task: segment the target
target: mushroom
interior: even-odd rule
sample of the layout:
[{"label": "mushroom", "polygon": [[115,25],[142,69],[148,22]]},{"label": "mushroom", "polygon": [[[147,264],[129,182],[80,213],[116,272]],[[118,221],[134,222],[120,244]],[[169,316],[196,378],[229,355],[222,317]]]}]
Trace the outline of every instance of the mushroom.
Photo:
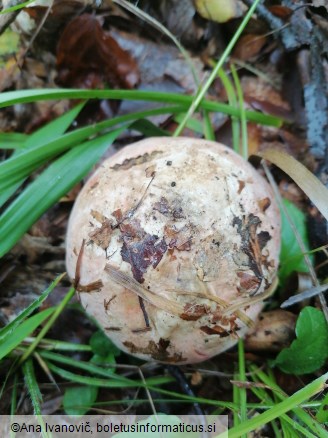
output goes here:
[{"label": "mushroom", "polygon": [[76,201],[69,222],[67,236],[67,268],[69,276],[75,278],[82,305],[98,322],[114,343],[122,350],[143,359],[176,364],[194,363],[206,360],[233,346],[252,326],[263,306],[263,299],[271,293],[275,283],[280,246],[280,214],[269,184],[248,162],[224,145],[200,139],[160,137],[149,138],[126,147],[102,163],[83,188]]},{"label": "mushroom", "polygon": [[245,347],[251,351],[264,351],[262,350],[277,352],[281,351],[284,348],[289,347],[291,343],[295,338],[295,329],[297,316],[292,313],[282,309],[277,309],[270,311],[264,312],[259,315],[258,322],[255,327],[248,332],[245,341]]}]

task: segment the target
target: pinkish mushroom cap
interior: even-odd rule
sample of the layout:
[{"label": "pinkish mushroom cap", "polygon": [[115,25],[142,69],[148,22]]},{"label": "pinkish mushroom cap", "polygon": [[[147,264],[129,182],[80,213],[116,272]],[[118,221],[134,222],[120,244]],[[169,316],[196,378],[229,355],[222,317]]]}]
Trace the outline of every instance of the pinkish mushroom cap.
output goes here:
[{"label": "pinkish mushroom cap", "polygon": [[233,346],[239,338],[244,336],[262,308],[263,298],[275,280],[280,247],[280,214],[270,187],[264,178],[246,161],[224,145],[205,140],[163,137],[147,139],[126,147],[103,163],[86,184],[77,199],[70,218],[67,236],[67,269],[72,280],[75,275],[78,256],[84,240],[84,248],[80,266],[79,291],[83,306],[100,324],[106,333],[119,348],[140,358],[178,364],[201,362]]}]

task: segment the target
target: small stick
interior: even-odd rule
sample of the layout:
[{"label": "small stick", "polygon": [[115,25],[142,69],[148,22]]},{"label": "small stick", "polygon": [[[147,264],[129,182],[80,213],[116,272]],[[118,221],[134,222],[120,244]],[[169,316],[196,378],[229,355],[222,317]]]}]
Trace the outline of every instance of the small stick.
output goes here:
[{"label": "small stick", "polygon": [[139,296],[138,296],[140,307],[142,311],[145,321],[146,327],[148,328],[150,327],[149,318],[145,307],[144,300]]},{"label": "small stick", "polygon": [[[190,386],[188,381],[180,367],[173,365],[166,365],[166,367],[168,371],[175,379],[181,388],[184,394],[185,394],[191,397],[196,397],[193,391]],[[198,402],[194,402],[193,405],[195,414],[200,416],[202,424],[205,426],[204,430],[206,430],[207,423],[206,421],[205,414],[203,410]]]}]

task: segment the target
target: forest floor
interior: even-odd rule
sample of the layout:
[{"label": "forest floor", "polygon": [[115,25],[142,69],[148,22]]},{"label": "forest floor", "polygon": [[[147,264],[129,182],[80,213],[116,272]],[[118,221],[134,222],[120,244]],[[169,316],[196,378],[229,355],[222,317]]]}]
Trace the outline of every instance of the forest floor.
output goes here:
[{"label": "forest floor", "polygon": [[[107,341],[91,319],[82,310],[77,296],[73,297],[32,352],[34,376],[42,395],[39,405],[43,414],[54,414],[64,412],[128,412],[148,415],[155,411],[169,414],[212,413],[229,415],[230,424],[239,427],[241,420],[251,419],[280,403],[325,374],[326,347],[312,370],[304,366],[304,371],[272,367],[272,360],[295,339],[295,322],[305,307],[323,311],[323,299],[312,297],[285,310],[280,309],[281,303],[296,293],[313,287],[314,281],[302,251],[316,251],[311,256],[317,284],[327,280],[327,222],[315,205],[289,176],[277,167],[271,166],[272,176],[305,246],[292,250],[295,238],[291,227],[283,229],[283,249],[279,289],[267,302],[266,311],[273,312],[254,338],[204,363],[179,367],[144,362],[120,352]],[[92,126],[107,120],[140,112],[148,114],[159,106],[154,101],[138,98],[138,92],[163,93],[162,105],[176,105],[170,98],[171,94],[193,96],[199,93],[239,28],[252,1],[223,1],[220,10],[213,9],[210,1],[175,0],[127,2],[106,0],[100,5],[88,0],[56,0],[36,6],[32,4],[13,13],[10,26],[0,20],[0,86],[2,92],[55,89],[129,90],[132,98],[94,98],[87,102],[67,131]],[[325,0],[299,1],[261,1],[205,94],[207,101],[226,104],[224,112],[209,112],[209,125],[205,123],[201,112],[195,112],[184,127],[183,122],[188,107],[179,113],[157,113],[126,129],[106,151],[102,159],[109,157],[122,147],[146,136],[173,135],[181,128],[180,134],[195,138],[208,137],[244,153],[243,145],[247,139],[247,158],[272,149],[287,153],[301,163],[328,188],[328,8]],[[80,181],[48,207],[12,241],[4,245],[0,262],[0,326],[5,327],[40,297],[59,274],[65,272],[65,238],[68,220],[73,204],[88,175],[87,169]],[[65,117],[80,100],[65,98],[18,101],[0,109],[0,165],[11,159],[13,153],[37,133],[51,136],[50,130],[41,131],[59,117]],[[43,322],[2,357],[0,368],[0,413],[29,414],[36,410],[26,380],[26,368],[17,362],[42,330]],[[327,398],[320,392],[309,394],[300,405],[305,417],[294,412],[289,418],[301,418],[300,425],[322,437],[320,426],[327,421]],[[0,239],[5,241],[5,225],[1,222],[13,204],[57,156],[32,169],[5,200],[1,193],[4,188],[0,170]],[[102,366],[121,375],[133,379],[154,379],[150,390],[121,386],[115,389],[96,384]],[[259,421],[257,430],[250,428],[254,436],[285,436],[293,430],[289,421],[277,414],[277,422]],[[71,285],[66,275],[39,307],[39,313],[61,304]],[[316,334],[328,339],[327,325],[316,327],[308,322],[306,336],[315,344]],[[281,340],[267,335],[281,326],[289,335]],[[260,114],[243,125],[241,106],[249,112]],[[22,224],[30,213],[26,209],[16,221]],[[307,424],[311,417],[318,422],[318,430]],[[76,367],[77,361],[89,364],[86,370]],[[305,362],[310,353],[300,351],[300,358]],[[232,118],[228,106],[238,113]],[[241,365],[241,354],[248,365]],[[60,365],[60,357],[69,358]],[[55,342],[63,346],[56,351]],[[242,382],[245,371],[247,382]]]}]

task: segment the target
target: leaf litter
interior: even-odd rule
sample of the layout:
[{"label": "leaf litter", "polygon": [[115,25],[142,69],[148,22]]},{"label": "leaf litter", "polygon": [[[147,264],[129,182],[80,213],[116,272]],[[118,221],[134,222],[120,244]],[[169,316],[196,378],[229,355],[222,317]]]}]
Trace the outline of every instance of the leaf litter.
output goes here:
[{"label": "leaf litter", "polygon": [[[269,158],[265,151],[271,148],[291,154],[295,159],[306,164],[327,185],[327,90],[327,40],[325,22],[327,11],[325,2],[314,0],[311,8],[298,8],[289,1],[258,7],[258,17],[253,19],[236,45],[231,61],[236,63],[241,79],[246,107],[279,116],[286,122],[282,128],[267,128],[252,124],[247,125],[252,154],[260,153]],[[14,55],[10,54],[0,72],[2,89],[45,88],[58,86],[89,88],[132,88],[189,94],[194,94],[197,86],[186,60],[168,38],[158,34],[151,27],[111,2],[91,14],[82,2],[55,2],[54,8],[19,70],[15,62],[29,37],[21,35],[21,44]],[[61,200],[52,210],[33,226],[26,238],[1,262],[2,285],[6,291],[0,306],[2,324],[8,322],[46,288],[47,284],[64,264],[63,257],[64,232],[70,207],[76,196],[73,192],[71,198]],[[207,78],[212,59],[217,59],[234,31],[238,17],[224,24],[199,16],[192,0],[156,2],[143,0],[138,3],[139,7],[162,22],[188,49],[200,81]],[[6,109],[0,115],[1,130],[9,132],[16,129],[27,134],[68,110],[70,102],[42,102],[31,105]],[[297,204],[305,214],[310,212],[315,224],[323,220],[318,211],[299,190],[295,193],[289,171],[282,172],[274,168],[274,177],[290,198],[297,197]],[[102,102],[100,106],[88,106],[88,121],[100,120],[116,112],[124,114],[152,105],[147,103],[126,101],[108,108],[108,102]],[[68,339],[83,343],[93,329],[87,320],[77,329],[71,314],[64,312],[60,324],[66,326],[70,334]],[[214,126],[216,140],[232,145],[231,120],[224,116]],[[227,98],[223,84],[217,79],[209,92],[209,98],[225,102]],[[170,131],[174,131],[175,122],[167,116],[161,116],[153,122]],[[234,353],[227,353],[209,365],[225,370]],[[23,11],[38,22],[44,13],[44,7],[28,7]],[[220,399],[219,391],[206,385],[197,394]],[[327,244],[327,230],[323,227],[316,244]],[[108,237],[108,227],[102,227],[99,239],[100,246]],[[325,288],[316,285],[303,295],[309,297]],[[280,356],[280,363],[292,362],[296,357]],[[299,313],[300,305],[292,299],[294,315]],[[322,191],[317,187],[317,196],[325,203]],[[127,260],[132,253],[127,242],[126,254]],[[63,290],[58,290],[58,298],[53,298],[59,303]],[[313,369],[305,364],[300,372]],[[76,10],[71,3],[81,8],[74,18]],[[239,6],[249,3],[237,1],[233,3]],[[325,278],[328,270],[324,270],[320,277]],[[308,180],[307,176],[299,174],[299,178]],[[225,72],[230,75],[229,62]],[[262,359],[255,355],[255,360],[261,363]],[[139,293],[150,294],[142,288]],[[136,275],[142,275],[142,268]]]}]

